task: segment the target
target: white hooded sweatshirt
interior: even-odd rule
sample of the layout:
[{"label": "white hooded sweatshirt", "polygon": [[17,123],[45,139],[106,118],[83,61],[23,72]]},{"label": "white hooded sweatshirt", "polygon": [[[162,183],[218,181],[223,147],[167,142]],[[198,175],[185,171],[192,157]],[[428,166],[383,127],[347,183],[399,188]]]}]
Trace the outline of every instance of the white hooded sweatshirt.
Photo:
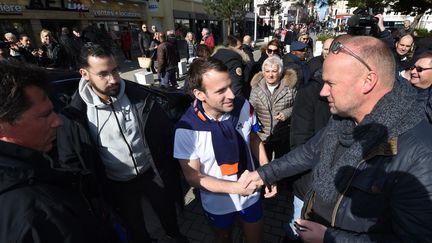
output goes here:
[{"label": "white hooded sweatshirt", "polygon": [[112,103],[108,104],[103,103],[99,97],[93,91],[88,81],[82,78],[79,84],[79,94],[83,100],[87,105],[87,111],[88,123],[91,135],[96,143],[99,154],[105,166],[107,177],[116,181],[126,181],[134,178],[139,174],[147,170],[151,165],[146,159],[144,146],[147,146],[140,131],[137,119],[132,111],[132,106],[125,92],[125,82],[121,79],[119,94],[115,97],[111,97]]}]

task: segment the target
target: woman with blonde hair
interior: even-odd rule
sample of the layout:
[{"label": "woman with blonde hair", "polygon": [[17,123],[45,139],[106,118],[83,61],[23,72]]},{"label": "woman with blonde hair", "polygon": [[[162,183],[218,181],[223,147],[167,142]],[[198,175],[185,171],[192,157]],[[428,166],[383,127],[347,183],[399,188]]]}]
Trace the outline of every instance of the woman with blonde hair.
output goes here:
[{"label": "woman with blonde hair", "polygon": [[193,59],[194,59],[197,57],[196,48],[196,44],[193,33],[188,31],[185,37],[185,38],[187,45],[187,61],[188,63],[192,63]]},{"label": "woman with blonde hair", "polygon": [[305,43],[308,46],[306,56],[306,61],[309,61],[312,57],[313,59],[313,42],[312,38],[310,38],[309,34],[306,32],[300,32],[298,36],[298,41]]},{"label": "woman with blonde hair", "polygon": [[[151,42],[149,48],[150,53],[150,57],[152,58],[151,70],[153,73],[157,73],[157,72],[155,68],[155,62],[157,58],[157,49],[159,45],[161,42],[160,38],[161,32],[154,32],[152,41]],[[147,71],[149,71],[148,69]]]},{"label": "woman with blonde hair", "polygon": [[52,68],[67,68],[66,57],[65,51],[62,45],[55,40],[51,32],[46,29],[41,29],[40,36],[42,45],[39,50],[40,64],[45,67]]}]

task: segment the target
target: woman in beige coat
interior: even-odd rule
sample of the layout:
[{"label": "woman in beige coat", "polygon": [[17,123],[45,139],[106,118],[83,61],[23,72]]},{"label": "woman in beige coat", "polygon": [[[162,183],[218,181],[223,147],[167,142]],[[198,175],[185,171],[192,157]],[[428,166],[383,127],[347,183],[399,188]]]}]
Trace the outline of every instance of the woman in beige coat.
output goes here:
[{"label": "woman in beige coat", "polygon": [[262,68],[262,72],[257,73],[253,78],[251,82],[252,88],[250,98],[250,102],[254,107],[257,115],[262,125],[263,133],[259,133],[260,138],[264,142],[267,154],[269,159],[278,158],[289,151],[289,139],[290,119],[294,100],[296,92],[295,85],[297,81],[297,77],[295,71],[291,69],[286,70],[283,74],[283,64],[281,58],[274,56],[266,59],[263,63]]}]

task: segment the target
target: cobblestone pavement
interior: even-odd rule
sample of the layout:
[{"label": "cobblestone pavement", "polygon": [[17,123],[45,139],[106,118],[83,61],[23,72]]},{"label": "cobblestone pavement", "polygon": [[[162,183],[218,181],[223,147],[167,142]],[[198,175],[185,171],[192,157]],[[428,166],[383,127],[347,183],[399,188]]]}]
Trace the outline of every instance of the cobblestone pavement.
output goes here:
[{"label": "cobblestone pavement", "polygon": [[[183,211],[179,213],[178,222],[182,233],[187,236],[191,243],[209,243],[214,242],[214,235],[203,212],[199,198],[195,196],[198,191],[190,187],[185,196],[185,207]],[[263,199],[264,217],[264,243],[276,243],[281,242],[285,234],[284,229],[288,221],[288,217],[290,210],[287,189],[283,186],[279,186],[278,193],[276,197],[269,199]],[[152,212],[147,212],[146,219],[150,233],[155,238],[157,238],[159,243],[173,243],[174,241],[166,236],[157,219]],[[239,226],[237,224],[233,231],[233,243],[239,243],[243,242],[242,232]]]}]

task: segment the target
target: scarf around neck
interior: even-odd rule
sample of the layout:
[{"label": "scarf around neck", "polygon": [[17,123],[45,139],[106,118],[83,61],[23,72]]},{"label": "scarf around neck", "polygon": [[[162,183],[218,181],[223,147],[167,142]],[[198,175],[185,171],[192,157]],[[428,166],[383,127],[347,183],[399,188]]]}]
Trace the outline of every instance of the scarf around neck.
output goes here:
[{"label": "scarf around neck", "polygon": [[357,125],[350,118],[343,118],[333,115],[330,120],[325,133],[321,148],[320,161],[313,170],[313,177],[312,188],[316,193],[317,198],[329,204],[335,204],[338,197],[348,185],[352,173],[343,173],[345,168],[355,168],[360,161],[376,146],[387,142],[389,138],[395,138],[417,125],[421,120],[425,118],[424,112],[420,106],[416,103],[416,92],[405,80],[396,80],[393,88],[390,92],[383,96],[375,106],[370,114],[366,115],[362,122]]},{"label": "scarf around neck", "polygon": [[206,116],[202,106],[202,102],[198,100],[195,100],[193,105],[188,109],[177,124],[175,128],[182,128],[197,131],[207,131],[211,132],[213,148],[216,160],[221,169],[222,175],[240,174],[246,170],[253,170],[253,163],[246,143],[240,133],[236,130],[239,120],[239,115],[246,100],[239,98],[234,98],[234,109],[231,111],[228,119],[221,121],[217,121],[210,119]]}]

